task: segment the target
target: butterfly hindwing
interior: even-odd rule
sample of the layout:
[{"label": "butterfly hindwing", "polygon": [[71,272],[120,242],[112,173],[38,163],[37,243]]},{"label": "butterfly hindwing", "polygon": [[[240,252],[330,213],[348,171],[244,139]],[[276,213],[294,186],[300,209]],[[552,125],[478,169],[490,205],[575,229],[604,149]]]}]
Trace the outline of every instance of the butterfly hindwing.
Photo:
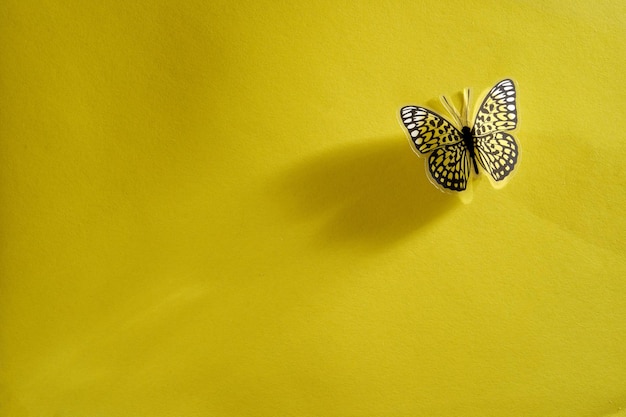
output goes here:
[{"label": "butterfly hindwing", "polygon": [[495,132],[513,130],[517,127],[518,118],[517,109],[515,84],[509,79],[505,79],[496,84],[489,92],[483,101],[476,116],[473,128],[473,132],[475,136],[483,136]]},{"label": "butterfly hindwing", "polygon": [[428,159],[428,168],[432,179],[443,188],[453,191],[462,191],[466,189],[470,173],[471,172],[467,149],[463,142],[459,142],[454,144],[448,145],[434,149]]},{"label": "butterfly hindwing", "polygon": [[425,108],[414,106],[407,106],[402,108],[400,113],[403,123],[407,130],[416,149],[422,154],[427,153],[436,148],[443,146],[461,142],[462,138],[460,131],[444,118]]},{"label": "butterfly hindwing", "polygon": [[503,181],[508,175],[512,173],[518,160],[519,154],[519,148],[513,136],[505,132],[496,132],[487,135],[473,138],[476,151],[476,155],[480,164],[485,171],[488,172],[495,181]]}]

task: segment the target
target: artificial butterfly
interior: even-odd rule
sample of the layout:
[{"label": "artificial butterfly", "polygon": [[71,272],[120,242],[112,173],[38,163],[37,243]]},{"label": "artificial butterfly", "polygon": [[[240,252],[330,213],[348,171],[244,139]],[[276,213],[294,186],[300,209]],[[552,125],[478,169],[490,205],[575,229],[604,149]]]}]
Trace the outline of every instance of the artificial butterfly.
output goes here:
[{"label": "artificial butterfly", "polygon": [[518,120],[515,85],[511,79],[504,79],[496,84],[485,97],[476,114],[473,124],[469,125],[469,89],[464,90],[464,103],[461,116],[452,106],[446,97],[441,98],[442,104],[454,119],[455,124],[427,108],[415,106],[405,106],[400,111],[401,119],[418,154],[425,155],[430,153],[426,161],[427,171],[432,183],[442,191],[461,191],[466,190],[473,166],[475,174],[479,175],[478,164],[491,177],[493,185],[498,188],[504,185],[508,176],[515,170],[519,156],[519,147],[514,137],[507,132],[516,129]]}]

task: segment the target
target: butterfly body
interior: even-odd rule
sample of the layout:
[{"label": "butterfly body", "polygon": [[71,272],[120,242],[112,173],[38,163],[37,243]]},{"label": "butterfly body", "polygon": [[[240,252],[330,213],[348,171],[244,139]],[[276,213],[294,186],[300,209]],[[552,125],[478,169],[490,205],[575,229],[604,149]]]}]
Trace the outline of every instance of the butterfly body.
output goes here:
[{"label": "butterfly body", "polygon": [[474,134],[470,127],[464,125],[461,131],[464,143],[468,151],[471,161],[472,159],[472,164],[477,175],[479,174],[476,158],[474,146]]},{"label": "butterfly body", "polygon": [[[467,187],[473,166],[475,173],[479,173],[478,166],[488,173],[496,187],[504,184],[517,165],[519,154],[519,148],[514,137],[507,132],[516,129],[518,121],[515,84],[509,79],[505,79],[496,84],[484,98],[471,125],[467,121],[467,102],[464,111],[464,121],[455,113],[451,111],[456,121],[456,125],[429,109],[417,106],[406,106],[401,109],[400,116],[415,150],[421,155],[427,155],[426,163],[427,171],[433,184],[443,191],[464,191]],[[445,105],[449,105],[446,100],[442,100]],[[468,92],[465,101],[469,101]]]}]

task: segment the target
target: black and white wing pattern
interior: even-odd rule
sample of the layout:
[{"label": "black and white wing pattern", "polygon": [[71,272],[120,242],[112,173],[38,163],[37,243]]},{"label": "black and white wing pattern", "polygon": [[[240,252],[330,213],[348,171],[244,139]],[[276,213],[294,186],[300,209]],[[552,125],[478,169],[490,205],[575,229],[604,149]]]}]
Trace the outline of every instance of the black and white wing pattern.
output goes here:
[{"label": "black and white wing pattern", "polygon": [[433,180],[445,189],[453,191],[462,191],[466,189],[471,171],[467,149],[462,141],[457,143],[437,148],[432,152],[428,159],[428,169]]},{"label": "black and white wing pattern", "polygon": [[461,132],[444,118],[426,108],[413,106],[406,106],[401,109],[401,118],[417,150],[422,154],[427,153],[436,148],[442,146],[456,143],[462,141],[462,137]]},{"label": "black and white wing pattern", "polygon": [[461,191],[466,189],[470,174],[470,164],[467,149],[463,141],[461,132],[443,117],[423,107],[411,106],[402,107],[400,114],[402,121],[408,132],[415,149],[422,154],[432,152],[426,162],[429,173],[433,181],[439,188],[454,191]]},{"label": "black and white wing pattern", "polygon": [[516,129],[518,120],[515,83],[509,79],[505,79],[496,84],[485,97],[477,113],[472,131],[475,151],[478,160],[483,169],[497,182],[502,181],[514,171],[519,158],[519,147],[514,137],[506,132]]},{"label": "black and white wing pattern", "polygon": [[516,91],[513,81],[509,79],[505,79],[496,84],[489,92],[480,106],[476,116],[473,128],[473,132],[474,136],[481,136],[498,131],[505,131],[514,130],[517,126],[517,114]]},{"label": "black and white wing pattern", "polygon": [[518,146],[513,136],[505,132],[496,132],[484,136],[474,137],[474,143],[477,158],[480,164],[491,176],[496,181],[502,181],[514,170],[518,160],[519,151]]}]

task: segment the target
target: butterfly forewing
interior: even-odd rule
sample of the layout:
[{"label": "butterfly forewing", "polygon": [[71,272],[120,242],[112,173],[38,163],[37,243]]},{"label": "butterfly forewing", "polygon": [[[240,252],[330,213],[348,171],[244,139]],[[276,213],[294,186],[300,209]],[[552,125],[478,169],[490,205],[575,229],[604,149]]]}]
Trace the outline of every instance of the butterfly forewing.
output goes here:
[{"label": "butterfly forewing", "polygon": [[483,169],[488,172],[495,181],[501,181],[513,172],[518,160],[519,152],[518,146],[513,136],[504,132],[497,132],[483,136],[473,138],[474,144],[479,162]]},{"label": "butterfly forewing", "polygon": [[439,147],[460,142],[462,139],[460,131],[444,118],[425,108],[414,106],[406,106],[401,109],[401,117],[415,147],[421,153],[427,153]]},{"label": "butterfly forewing", "polygon": [[457,143],[437,148],[432,152],[428,159],[428,169],[433,180],[443,188],[454,191],[462,191],[466,189],[470,173],[470,167],[467,149],[462,141]]},{"label": "butterfly forewing", "polygon": [[473,128],[473,132],[474,136],[483,136],[495,132],[512,130],[516,128],[518,119],[517,114],[516,91],[513,81],[509,79],[505,79],[496,84],[489,92],[483,101],[476,116]]}]

